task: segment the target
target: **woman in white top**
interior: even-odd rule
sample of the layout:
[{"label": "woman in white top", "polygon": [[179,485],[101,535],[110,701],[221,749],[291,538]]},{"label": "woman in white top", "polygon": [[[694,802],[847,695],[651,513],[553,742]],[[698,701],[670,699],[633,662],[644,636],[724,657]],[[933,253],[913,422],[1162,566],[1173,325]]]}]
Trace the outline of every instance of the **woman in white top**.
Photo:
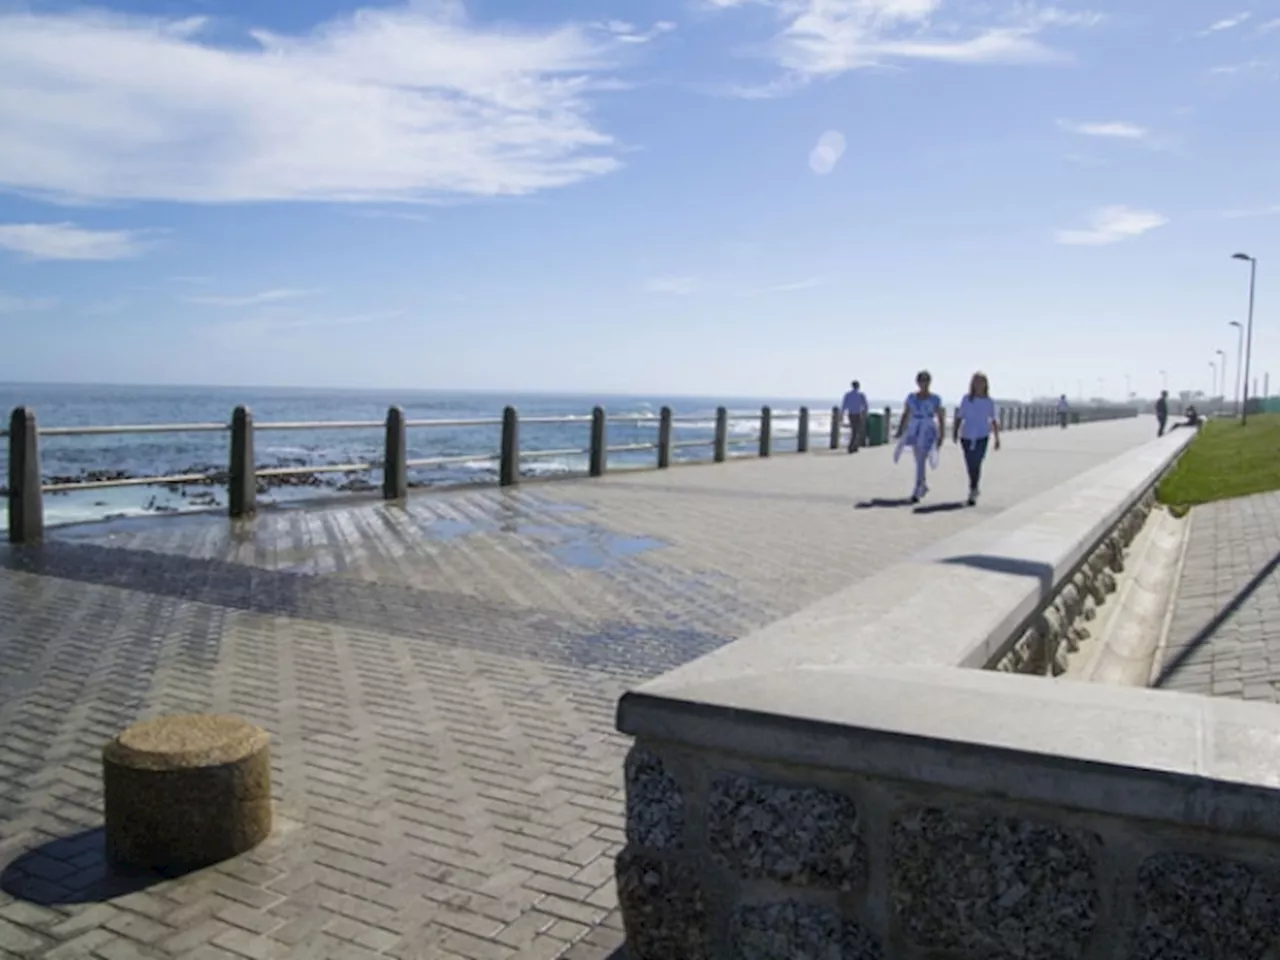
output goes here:
[{"label": "woman in white top", "polygon": [[983,372],[977,372],[972,377],[969,392],[962,400],[955,420],[954,439],[961,444],[969,477],[970,488],[967,503],[971,506],[976,504],[979,493],[982,464],[987,451],[989,440],[994,436],[994,449],[1000,450],[998,417],[993,400],[989,397],[989,380]]}]

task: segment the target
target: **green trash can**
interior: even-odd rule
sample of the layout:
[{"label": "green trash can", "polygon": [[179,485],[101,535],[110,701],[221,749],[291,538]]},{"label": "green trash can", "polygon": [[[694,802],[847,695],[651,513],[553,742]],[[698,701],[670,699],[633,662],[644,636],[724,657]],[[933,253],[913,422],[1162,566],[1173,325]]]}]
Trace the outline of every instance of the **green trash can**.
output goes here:
[{"label": "green trash can", "polygon": [[880,412],[870,412],[867,417],[867,433],[866,442],[868,446],[878,446],[887,443],[887,432],[884,413]]}]

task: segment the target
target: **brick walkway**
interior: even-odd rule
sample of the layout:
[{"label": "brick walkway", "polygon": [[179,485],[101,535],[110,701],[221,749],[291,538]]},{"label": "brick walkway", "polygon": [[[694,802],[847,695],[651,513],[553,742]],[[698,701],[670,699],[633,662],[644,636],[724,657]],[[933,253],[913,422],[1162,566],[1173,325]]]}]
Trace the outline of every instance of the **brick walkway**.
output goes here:
[{"label": "brick walkway", "polygon": [[[977,510],[954,509],[966,486],[956,453],[948,448],[928,511],[853,504],[898,496],[909,486],[908,465],[892,466],[886,449],[704,467],[414,498],[406,510],[372,503],[266,513],[241,526],[217,517],[164,518],[62,529],[41,548],[0,550],[0,957],[263,957],[602,958],[617,955],[622,938],[612,883],[612,860],[622,842],[620,762],[627,744],[613,730],[613,708],[623,688],[721,645],[1150,438],[1149,424],[1131,421],[1013,434],[990,464],[985,501]],[[271,730],[278,822],[274,838],[244,857],[183,878],[164,881],[112,876],[101,859],[99,753],[102,743],[138,717],[193,710],[238,711]]]},{"label": "brick walkway", "polygon": [[1159,685],[1165,688],[1218,696],[1280,702],[1280,491],[1218,502],[1194,508],[1190,516],[1191,529]]}]

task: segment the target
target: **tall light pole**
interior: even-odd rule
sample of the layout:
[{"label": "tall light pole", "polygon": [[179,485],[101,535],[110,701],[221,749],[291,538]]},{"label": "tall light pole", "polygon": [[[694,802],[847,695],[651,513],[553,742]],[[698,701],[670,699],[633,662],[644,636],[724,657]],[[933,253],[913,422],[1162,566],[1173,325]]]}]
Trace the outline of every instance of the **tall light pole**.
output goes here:
[{"label": "tall light pole", "polygon": [[1227,369],[1225,352],[1220,349],[1215,352],[1219,358],[1220,384],[1218,392],[1219,397],[1225,398],[1225,386]]},{"label": "tall light pole", "polygon": [[1218,373],[1216,361],[1210,360],[1209,364],[1211,368],[1211,389],[1207,398],[1207,400],[1212,400],[1213,394],[1216,391],[1218,382]]},{"label": "tall light pole", "polygon": [[1235,389],[1235,413],[1238,417],[1241,412],[1241,384],[1243,356],[1244,325],[1238,321],[1230,321],[1228,325],[1237,328],[1238,338],[1237,365],[1237,373]]},{"label": "tall light pole", "polygon": [[1241,408],[1241,425],[1247,424],[1247,407],[1248,385],[1251,361],[1252,331],[1257,259],[1245,253],[1235,253],[1232,258],[1249,262],[1250,266],[1250,285],[1246,340],[1244,376],[1244,391]]}]

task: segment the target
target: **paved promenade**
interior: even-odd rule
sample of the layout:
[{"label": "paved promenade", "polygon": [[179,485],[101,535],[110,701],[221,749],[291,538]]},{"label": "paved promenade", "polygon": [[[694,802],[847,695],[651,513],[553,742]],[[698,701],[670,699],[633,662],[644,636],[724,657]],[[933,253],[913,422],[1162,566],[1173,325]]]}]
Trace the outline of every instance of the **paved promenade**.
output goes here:
[{"label": "paved promenade", "polygon": [[[700,655],[1150,439],[1150,424],[1133,420],[1011,434],[990,461],[984,501],[976,510],[959,507],[966,486],[958,452],[948,445],[924,510],[891,504],[910,487],[909,465],[893,466],[887,448],[617,475],[602,479],[414,497],[405,509],[372,503],[271,512],[236,526],[221,517],[165,518],[64,528],[39,549],[0,548],[0,958],[264,957],[602,958],[619,955],[622,937],[612,881],[613,858],[623,842],[621,764],[627,743],[613,732],[613,708],[623,688]],[[253,853],[182,879],[127,883],[107,872],[101,859],[99,753],[103,742],[137,718],[170,711],[238,711],[271,731],[278,812],[277,835]]]},{"label": "paved promenade", "polygon": [[1187,548],[1158,685],[1167,689],[1280,703],[1280,491],[1206,504],[1192,510]]}]

